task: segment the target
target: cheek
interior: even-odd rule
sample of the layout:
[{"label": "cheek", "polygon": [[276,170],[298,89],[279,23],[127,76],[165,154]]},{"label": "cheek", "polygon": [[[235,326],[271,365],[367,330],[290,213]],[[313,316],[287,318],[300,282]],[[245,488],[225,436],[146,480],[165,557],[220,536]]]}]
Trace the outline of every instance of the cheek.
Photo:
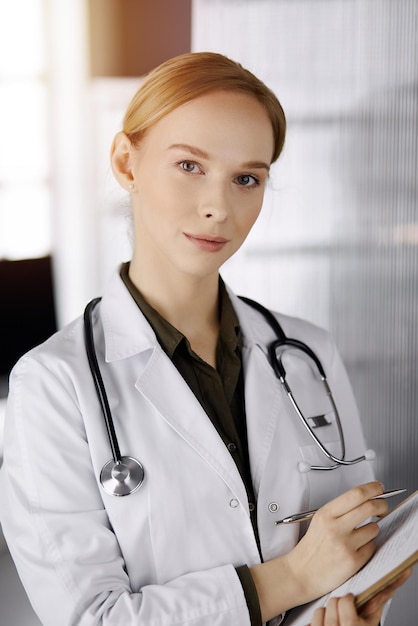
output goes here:
[{"label": "cheek", "polygon": [[262,205],[262,200],[254,202],[249,205],[242,207],[239,219],[240,224],[240,228],[243,233],[248,233],[256,221],[261,211]]},{"label": "cheek", "polygon": [[174,220],[176,213],[176,207],[179,198],[178,194],[171,193],[167,193],[167,186],[163,184],[149,184],[140,191],[138,199],[138,212],[141,216],[142,220],[149,225],[156,226],[163,228],[166,223]]}]

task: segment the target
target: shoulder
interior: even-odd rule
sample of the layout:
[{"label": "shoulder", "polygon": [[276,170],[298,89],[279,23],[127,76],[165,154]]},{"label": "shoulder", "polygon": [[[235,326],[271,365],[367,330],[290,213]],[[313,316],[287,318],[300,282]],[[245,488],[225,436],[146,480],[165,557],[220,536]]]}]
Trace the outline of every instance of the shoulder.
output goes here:
[{"label": "shoulder", "polygon": [[[228,293],[239,318],[243,332],[246,336],[264,341],[273,340],[277,334],[266,314],[244,301],[236,295],[228,288]],[[285,335],[290,338],[295,338],[301,341],[307,341],[321,344],[325,342],[333,342],[332,338],[328,330],[312,323],[307,320],[268,309],[261,303],[256,303],[272,315],[279,324]]]},{"label": "shoulder", "polygon": [[[101,300],[91,313],[95,351],[100,362],[104,361],[108,362],[119,361],[146,351],[153,351],[157,342],[154,333],[124,284],[118,272],[114,272],[105,290]],[[37,379],[48,376],[66,385],[68,389],[77,389],[84,384],[82,380],[89,376],[89,369],[85,338],[84,313],[45,341],[21,357],[12,370],[10,385],[16,384],[16,380],[25,378],[25,385],[29,378]]]},{"label": "shoulder", "polygon": [[52,393],[54,382],[61,381],[60,387],[71,389],[74,385],[74,381],[80,369],[80,362],[87,361],[84,344],[83,321],[81,316],[54,334],[44,342],[30,350],[19,359],[13,368],[10,375],[10,389],[11,395],[15,395],[20,388],[24,394],[29,396],[31,390],[40,392],[42,388],[47,389]]},{"label": "shoulder", "polygon": [[[279,324],[287,339],[294,339],[307,345],[318,357],[322,361],[332,367],[341,360],[334,339],[328,330],[304,319],[269,310],[270,313]],[[276,331],[263,313],[244,302],[228,288],[228,293],[238,316],[243,339],[243,345],[252,346],[257,345],[266,353],[269,345],[279,337]]]}]

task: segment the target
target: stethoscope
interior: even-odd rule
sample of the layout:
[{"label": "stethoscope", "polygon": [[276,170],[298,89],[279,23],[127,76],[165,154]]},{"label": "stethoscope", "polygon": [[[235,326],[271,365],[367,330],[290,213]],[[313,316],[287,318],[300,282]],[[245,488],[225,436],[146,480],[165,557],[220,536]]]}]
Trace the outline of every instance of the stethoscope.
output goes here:
[{"label": "stethoscope", "polygon": [[[279,323],[272,313],[257,302],[244,297],[239,297],[245,302],[261,313],[276,333],[277,339],[268,345],[268,357],[275,374],[283,386],[295,412],[312,439],[327,459],[331,461],[331,465],[312,465],[303,461],[298,464],[299,471],[304,472],[312,470],[334,470],[341,466],[350,466],[364,461],[373,459],[375,455],[372,450],[367,450],[365,454],[351,460],[345,459],[345,439],[339,414],[322,365],[316,354],[303,342],[286,336]],[[286,379],[286,372],[282,359],[283,353],[285,348],[292,348],[300,351],[312,361],[321,380],[335,416],[341,451],[339,457],[331,453],[321,442],[300,409],[295,399],[292,391]],[[114,496],[125,496],[137,491],[144,482],[144,468],[138,460],[130,456],[121,456],[108,399],[96,354],[93,332],[92,315],[93,309],[102,298],[97,298],[89,302],[84,312],[84,326],[86,351],[91,372],[102,411],[112,454],[112,459],[105,463],[100,474],[100,481],[105,492]],[[318,426],[329,422],[322,422],[319,417]]]},{"label": "stethoscope", "polygon": [[112,453],[112,458],[103,467],[100,474],[100,482],[105,492],[114,496],[124,496],[132,493],[139,489],[144,480],[144,469],[140,462],[131,456],[121,456],[120,450],[107,395],[97,358],[94,342],[92,315],[93,309],[102,298],[97,298],[89,302],[84,312],[84,328],[85,342],[88,361],[105,422],[108,438]]},{"label": "stethoscope", "polygon": [[[350,460],[345,459],[345,440],[339,413],[323,367],[319,359],[312,349],[302,341],[287,337],[274,315],[267,309],[258,303],[248,298],[240,296],[240,299],[262,313],[277,335],[277,339],[268,345],[268,354],[271,366],[284,389],[296,414],[314,442],[332,465],[312,465],[304,461],[298,462],[298,468],[301,473],[313,470],[334,470],[341,466],[350,466],[366,460],[371,460],[375,458],[375,451],[366,449],[365,454]],[[286,379],[286,372],[282,359],[285,348],[292,348],[301,352],[308,357],[315,367],[330,403],[335,417],[340,445],[340,456],[333,455],[323,444],[317,436],[295,400],[294,395]],[[315,427],[324,426],[330,424],[323,415],[312,419]],[[278,348],[282,349],[278,354]]]}]

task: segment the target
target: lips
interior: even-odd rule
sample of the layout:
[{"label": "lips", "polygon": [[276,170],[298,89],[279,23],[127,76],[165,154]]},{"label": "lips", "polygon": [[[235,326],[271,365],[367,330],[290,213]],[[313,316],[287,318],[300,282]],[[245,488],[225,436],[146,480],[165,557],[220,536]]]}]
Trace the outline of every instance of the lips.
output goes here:
[{"label": "lips", "polygon": [[222,249],[228,242],[226,238],[218,236],[214,236],[209,234],[201,234],[193,235],[195,234],[184,233],[187,239],[196,247],[201,250],[209,252],[216,252]]}]

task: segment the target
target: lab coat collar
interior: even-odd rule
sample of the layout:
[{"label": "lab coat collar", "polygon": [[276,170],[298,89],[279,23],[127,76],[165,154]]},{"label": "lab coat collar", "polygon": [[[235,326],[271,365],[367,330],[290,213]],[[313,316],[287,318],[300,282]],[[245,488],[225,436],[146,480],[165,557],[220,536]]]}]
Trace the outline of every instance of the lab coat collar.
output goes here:
[{"label": "lab coat collar", "polygon": [[244,347],[250,348],[256,345],[261,347],[264,352],[267,344],[276,339],[275,332],[267,322],[262,314],[244,302],[227,286],[228,294],[239,319],[240,327],[243,338],[243,343]]},{"label": "lab coat collar", "polygon": [[101,317],[103,326],[105,343],[105,356],[106,362],[118,361],[149,350],[154,350],[157,344],[157,339],[154,332],[127,289],[120,276],[118,270],[113,276],[103,296],[101,303]]},{"label": "lab coat collar", "polygon": [[[105,354],[106,362],[121,360],[142,352],[155,349],[157,342],[156,335],[125,286],[117,270],[114,274],[103,296],[101,304],[101,315],[104,332],[106,350]],[[243,347],[264,346],[275,338],[274,332],[265,321],[262,315],[240,300],[227,285],[227,291],[239,319],[243,340]]]}]

